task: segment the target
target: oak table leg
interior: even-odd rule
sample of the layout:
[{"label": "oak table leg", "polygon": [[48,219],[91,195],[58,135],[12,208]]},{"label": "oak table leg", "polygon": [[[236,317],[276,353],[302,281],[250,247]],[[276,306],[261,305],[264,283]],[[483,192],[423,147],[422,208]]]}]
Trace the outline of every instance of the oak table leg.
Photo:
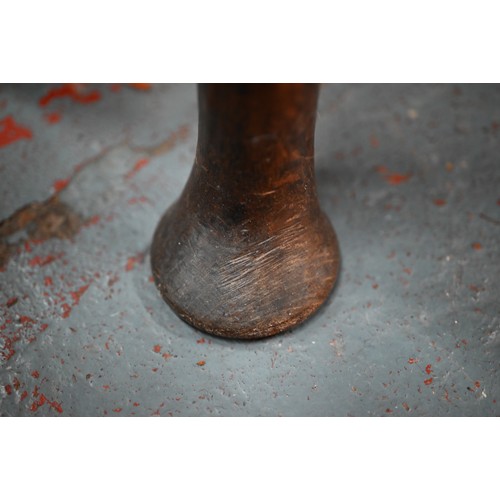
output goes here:
[{"label": "oak table leg", "polygon": [[198,144],[193,170],[181,196],[165,213],[155,232],[151,252],[154,279],[163,298],[182,319],[199,329],[219,336],[237,338],[258,338],[277,334],[302,322],[315,312],[327,298],[335,283],[339,266],[339,250],[334,230],[319,206],[314,175],[314,132],[319,86],[315,84],[204,84],[198,86],[199,112]]}]

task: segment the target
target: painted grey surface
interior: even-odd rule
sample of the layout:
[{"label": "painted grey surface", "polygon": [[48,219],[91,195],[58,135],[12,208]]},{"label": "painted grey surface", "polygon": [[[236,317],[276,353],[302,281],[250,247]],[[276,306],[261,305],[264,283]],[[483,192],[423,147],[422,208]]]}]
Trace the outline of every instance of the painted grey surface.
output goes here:
[{"label": "painted grey surface", "polygon": [[[155,85],[147,92],[96,84],[103,98],[86,105],[66,99],[55,100],[42,110],[37,101],[54,85],[0,86],[0,120],[9,115],[32,130],[33,137],[0,147],[0,218],[6,218],[23,205],[50,197],[56,179],[70,179],[59,198],[88,221],[71,240],[51,239],[39,244],[21,245],[0,276],[0,415],[5,416],[351,416],[499,416],[500,292],[500,86],[462,85],[326,85],[322,88],[316,132],[316,166],[320,199],[338,234],[342,255],[342,271],[334,293],[314,318],[293,331],[261,341],[230,341],[204,335],[185,324],[162,302],[151,280],[148,247],[159,216],[178,196],[189,174],[196,146],[196,90],[194,85]],[[62,121],[48,125],[45,113],[59,111]],[[39,265],[48,255],[55,260]],[[8,241],[25,237],[21,232]]]}]

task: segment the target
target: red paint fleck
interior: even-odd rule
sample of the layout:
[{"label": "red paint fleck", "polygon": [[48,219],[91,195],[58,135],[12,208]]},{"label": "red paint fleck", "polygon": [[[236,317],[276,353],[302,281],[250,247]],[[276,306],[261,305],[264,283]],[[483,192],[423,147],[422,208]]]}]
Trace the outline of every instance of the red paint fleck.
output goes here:
[{"label": "red paint fleck", "polygon": [[153,86],[149,83],[129,83],[128,85],[133,88],[139,90],[146,91],[151,89],[152,87]]},{"label": "red paint fleck", "polygon": [[87,227],[95,225],[99,223],[101,218],[99,215],[94,215],[85,221],[84,226],[85,227]]},{"label": "red paint fleck", "polygon": [[147,158],[142,158],[137,161],[134,166],[132,170],[125,175],[126,179],[129,179],[135,175],[141,170],[149,163],[149,159]]},{"label": "red paint fleck", "polygon": [[410,410],[410,407],[409,406],[405,401],[402,405],[405,410],[408,411]]},{"label": "red paint fleck", "polygon": [[81,287],[77,290],[73,292],[70,292],[70,294],[73,299],[73,305],[78,305],[81,297],[86,292],[90,285],[91,284],[87,284],[87,285]]},{"label": "red paint fleck", "polygon": [[483,248],[481,243],[477,242],[473,242],[475,243],[471,243],[473,244],[471,245],[473,249],[478,251],[482,249]]},{"label": "red paint fleck", "polygon": [[401,174],[396,173],[386,176],[386,180],[388,184],[394,185],[398,185],[408,181],[411,177],[411,174]]},{"label": "red paint fleck", "polygon": [[59,122],[60,121],[62,117],[60,113],[56,112],[51,112],[53,113],[48,113],[44,115],[44,119],[45,119],[47,123],[51,124],[55,124]]},{"label": "red paint fleck", "polygon": [[117,92],[121,91],[122,87],[122,85],[117,83],[114,83],[109,86],[109,87],[111,91],[116,93]]},{"label": "red paint fleck", "polygon": [[137,407],[141,405],[137,402],[134,402],[133,405],[135,407]]},{"label": "red paint fleck", "polygon": [[122,410],[122,408],[120,407],[116,407],[118,408],[114,408],[112,411],[116,413],[120,413]]},{"label": "red paint fleck", "polygon": [[31,373],[31,375],[33,378],[38,379],[40,375],[38,371],[37,370],[33,370]]},{"label": "red paint fleck", "polygon": [[54,181],[53,185],[53,189],[56,194],[66,188],[70,181],[71,180],[67,178],[65,179],[58,179]]},{"label": "red paint fleck", "polygon": [[481,385],[479,381],[475,381],[475,384],[474,384],[476,388],[480,388]]},{"label": "red paint fleck", "polygon": [[12,393],[12,388],[10,384],[8,384],[4,386],[5,390],[7,394],[7,395],[11,395]]},{"label": "red paint fleck", "polygon": [[44,285],[47,286],[51,286],[53,285],[53,281],[52,278],[47,276],[47,277],[44,278]]},{"label": "red paint fleck", "polygon": [[45,323],[41,325],[40,328],[40,332],[41,332],[45,331],[48,327],[48,324]]},{"label": "red paint fleck", "polygon": [[16,123],[12,116],[10,115],[1,120],[0,121],[0,147],[4,147],[10,144],[23,139],[31,139],[33,136],[32,131],[28,128]]},{"label": "red paint fleck", "polygon": [[166,360],[167,360],[173,356],[170,353],[166,352],[162,354],[162,357]]},{"label": "red paint fleck", "polygon": [[8,299],[6,303],[6,306],[9,308],[16,304],[18,302],[18,298],[17,297],[13,297],[9,299]]},{"label": "red paint fleck", "polygon": [[51,89],[44,96],[39,99],[39,105],[43,107],[47,106],[53,99],[69,98],[75,102],[78,102],[83,104],[87,104],[95,102],[101,99],[101,95],[99,91],[93,90],[88,91],[85,85],[72,83],[67,83],[59,87]]},{"label": "red paint fleck", "polygon": [[411,268],[404,268],[403,271],[404,272],[409,275],[412,275],[412,271],[413,272]]},{"label": "red paint fleck", "polygon": [[391,172],[389,168],[383,165],[375,167],[376,172],[383,176],[387,183],[393,185],[398,185],[403,183],[407,181],[411,178],[412,174],[403,174]]},{"label": "red paint fleck", "polygon": [[61,315],[63,318],[67,318],[70,316],[72,308],[66,303],[65,303],[61,305],[63,311]]},{"label": "red paint fleck", "polygon": [[205,338],[201,338],[197,340],[196,343],[199,344],[204,344],[206,342]]},{"label": "red paint fleck", "polygon": [[23,392],[20,397],[21,402],[22,401],[28,396],[28,392],[26,390],[24,391]]},{"label": "red paint fleck", "polygon": [[127,262],[125,268],[126,271],[130,271],[134,269],[135,265],[142,262],[144,257],[141,253],[137,255],[132,257],[128,257]]},{"label": "red paint fleck", "polygon": [[63,410],[61,404],[56,401],[52,401],[52,402],[49,401],[50,406],[55,409],[58,413],[63,413]]},{"label": "red paint fleck", "polygon": [[21,316],[20,316],[19,320],[21,324],[35,323],[35,320],[32,318],[28,316],[23,316],[25,315]]},{"label": "red paint fleck", "polygon": [[102,386],[104,390],[110,390],[110,386],[108,385],[104,385]]},{"label": "red paint fleck", "polygon": [[161,351],[161,345],[155,345],[153,349],[154,352],[156,353],[160,353]]},{"label": "red paint fleck", "polygon": [[20,388],[21,384],[17,377],[14,377],[13,382],[13,383],[15,390],[18,390]]},{"label": "red paint fleck", "polygon": [[110,349],[108,340],[106,343],[105,341],[105,346],[106,350],[109,350]]},{"label": "red paint fleck", "polygon": [[63,255],[64,254],[59,254],[57,255],[49,255],[43,258],[39,256],[37,256],[32,259],[28,262],[29,267],[44,266],[49,264],[52,262]]},{"label": "red paint fleck", "polygon": [[409,364],[414,364],[418,362],[416,358],[409,358],[408,361]]},{"label": "red paint fleck", "polygon": [[201,360],[196,363],[198,366],[203,366],[207,363],[205,361]]},{"label": "red paint fleck", "polygon": [[379,285],[377,283],[373,283],[372,286],[373,289],[378,289]]},{"label": "red paint fleck", "polygon": [[388,408],[384,411],[389,414],[394,412],[392,411],[394,410],[392,410]]},{"label": "red paint fleck", "polygon": [[447,204],[446,200],[442,199],[434,199],[433,202],[436,206],[443,206]]},{"label": "red paint fleck", "polygon": [[424,384],[426,385],[430,385],[433,381],[433,380],[432,376],[431,378],[424,380]]},{"label": "red paint fleck", "polygon": [[430,364],[426,365],[425,369],[426,373],[430,375],[431,374],[433,370],[432,371],[432,366],[433,365]]},{"label": "red paint fleck", "polygon": [[147,198],[148,197],[142,196],[138,197],[133,197],[128,200],[128,204],[133,205],[140,203],[143,203],[151,201]]}]

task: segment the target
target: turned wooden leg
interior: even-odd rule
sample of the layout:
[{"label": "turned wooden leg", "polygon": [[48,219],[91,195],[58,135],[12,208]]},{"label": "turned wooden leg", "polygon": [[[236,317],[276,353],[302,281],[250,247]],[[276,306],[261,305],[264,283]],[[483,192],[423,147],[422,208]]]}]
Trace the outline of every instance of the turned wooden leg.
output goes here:
[{"label": "turned wooden leg", "polygon": [[319,206],[314,175],[314,132],[319,86],[315,84],[204,84],[198,86],[199,122],[197,152],[191,175],[180,198],[168,209],[156,229],[151,250],[152,268],[156,284],[164,299],[182,319],[199,329],[220,336],[236,338],[259,338],[277,334],[302,322],[315,312],[327,298],[335,283],[339,266],[339,249],[333,228]]}]

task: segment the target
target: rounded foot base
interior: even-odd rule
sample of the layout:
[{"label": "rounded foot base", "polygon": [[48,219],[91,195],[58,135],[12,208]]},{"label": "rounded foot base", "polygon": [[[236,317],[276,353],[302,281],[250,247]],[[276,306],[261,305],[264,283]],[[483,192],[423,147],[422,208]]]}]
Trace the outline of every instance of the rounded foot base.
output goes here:
[{"label": "rounded foot base", "polygon": [[151,249],[152,270],[156,284],[163,298],[183,320],[200,330],[223,337],[246,339],[264,338],[285,331],[305,321],[323,304],[334,287],[339,267],[339,251],[336,236],[328,218],[320,211],[315,218],[295,216],[279,221],[263,221],[250,230],[241,225],[227,226],[221,221],[203,222],[193,213],[188,213],[179,201],[167,211],[157,227]]}]

